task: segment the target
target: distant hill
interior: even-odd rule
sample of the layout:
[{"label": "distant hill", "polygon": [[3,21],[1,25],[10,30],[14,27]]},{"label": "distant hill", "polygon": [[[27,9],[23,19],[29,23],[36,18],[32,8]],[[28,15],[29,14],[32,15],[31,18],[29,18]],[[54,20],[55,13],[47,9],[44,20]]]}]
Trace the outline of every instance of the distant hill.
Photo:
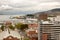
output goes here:
[{"label": "distant hill", "polygon": [[37,15],[44,13],[42,14],[54,15],[60,15],[60,8],[56,8],[54,9],[42,12],[38,12],[34,14]]},{"label": "distant hill", "polygon": [[29,14],[36,13],[36,11],[26,11],[14,10],[0,10],[0,15],[22,15]]},{"label": "distant hill", "polygon": [[53,12],[54,11],[55,12],[60,11],[60,8],[58,8],[50,10]]}]

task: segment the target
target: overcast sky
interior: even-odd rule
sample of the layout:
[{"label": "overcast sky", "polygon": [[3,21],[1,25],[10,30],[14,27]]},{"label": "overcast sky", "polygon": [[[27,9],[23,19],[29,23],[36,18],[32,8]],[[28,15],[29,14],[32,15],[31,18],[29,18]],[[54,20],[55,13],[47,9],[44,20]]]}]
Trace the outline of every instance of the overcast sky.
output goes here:
[{"label": "overcast sky", "polygon": [[[11,12],[16,13],[13,11],[17,11],[17,13],[21,12],[23,13],[24,12],[29,13],[27,12],[31,12],[42,11],[49,10],[55,8],[60,8],[60,0],[0,0],[0,13],[4,13],[3,14],[5,13],[5,11],[9,11],[6,13]],[[18,11],[19,11],[20,12],[18,12]],[[3,11],[4,11],[4,12],[3,12]]]}]

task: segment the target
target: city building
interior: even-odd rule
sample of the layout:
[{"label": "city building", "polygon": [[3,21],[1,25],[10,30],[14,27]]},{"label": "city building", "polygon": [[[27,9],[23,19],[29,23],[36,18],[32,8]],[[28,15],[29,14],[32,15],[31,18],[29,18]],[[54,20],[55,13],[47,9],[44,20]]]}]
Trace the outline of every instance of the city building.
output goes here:
[{"label": "city building", "polygon": [[[53,16],[49,15],[48,14],[47,20],[41,19],[39,21],[38,26],[39,24],[38,29],[38,40],[60,40],[60,15]],[[43,15],[43,17],[44,17],[44,16]],[[49,19],[49,20],[48,21],[48,19]]]}]

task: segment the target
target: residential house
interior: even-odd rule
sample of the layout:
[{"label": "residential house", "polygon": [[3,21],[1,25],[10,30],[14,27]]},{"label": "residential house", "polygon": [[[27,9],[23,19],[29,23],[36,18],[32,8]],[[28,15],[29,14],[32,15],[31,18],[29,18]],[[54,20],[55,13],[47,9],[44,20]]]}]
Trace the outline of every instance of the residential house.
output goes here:
[{"label": "residential house", "polygon": [[29,40],[38,40],[38,35],[36,34],[38,34],[35,30],[31,28],[32,29],[29,29],[25,32],[27,32],[27,36],[31,39]]}]

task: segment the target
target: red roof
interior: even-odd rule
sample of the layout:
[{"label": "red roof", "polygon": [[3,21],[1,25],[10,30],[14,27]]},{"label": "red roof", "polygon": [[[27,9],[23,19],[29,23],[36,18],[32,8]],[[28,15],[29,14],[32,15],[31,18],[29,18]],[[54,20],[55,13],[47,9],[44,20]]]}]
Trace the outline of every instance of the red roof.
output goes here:
[{"label": "red roof", "polygon": [[36,31],[29,31],[28,34],[32,35],[33,34],[37,34]]},{"label": "red roof", "polygon": [[28,27],[38,27],[38,24],[29,24]]},{"label": "red roof", "polygon": [[5,25],[9,25],[13,23],[9,21],[7,21],[6,20]]},{"label": "red roof", "polygon": [[30,37],[37,37],[37,35],[36,31],[29,31],[27,35]]},{"label": "red roof", "polygon": [[8,38],[3,38],[3,40],[20,40],[18,38],[11,36],[6,37]]}]

